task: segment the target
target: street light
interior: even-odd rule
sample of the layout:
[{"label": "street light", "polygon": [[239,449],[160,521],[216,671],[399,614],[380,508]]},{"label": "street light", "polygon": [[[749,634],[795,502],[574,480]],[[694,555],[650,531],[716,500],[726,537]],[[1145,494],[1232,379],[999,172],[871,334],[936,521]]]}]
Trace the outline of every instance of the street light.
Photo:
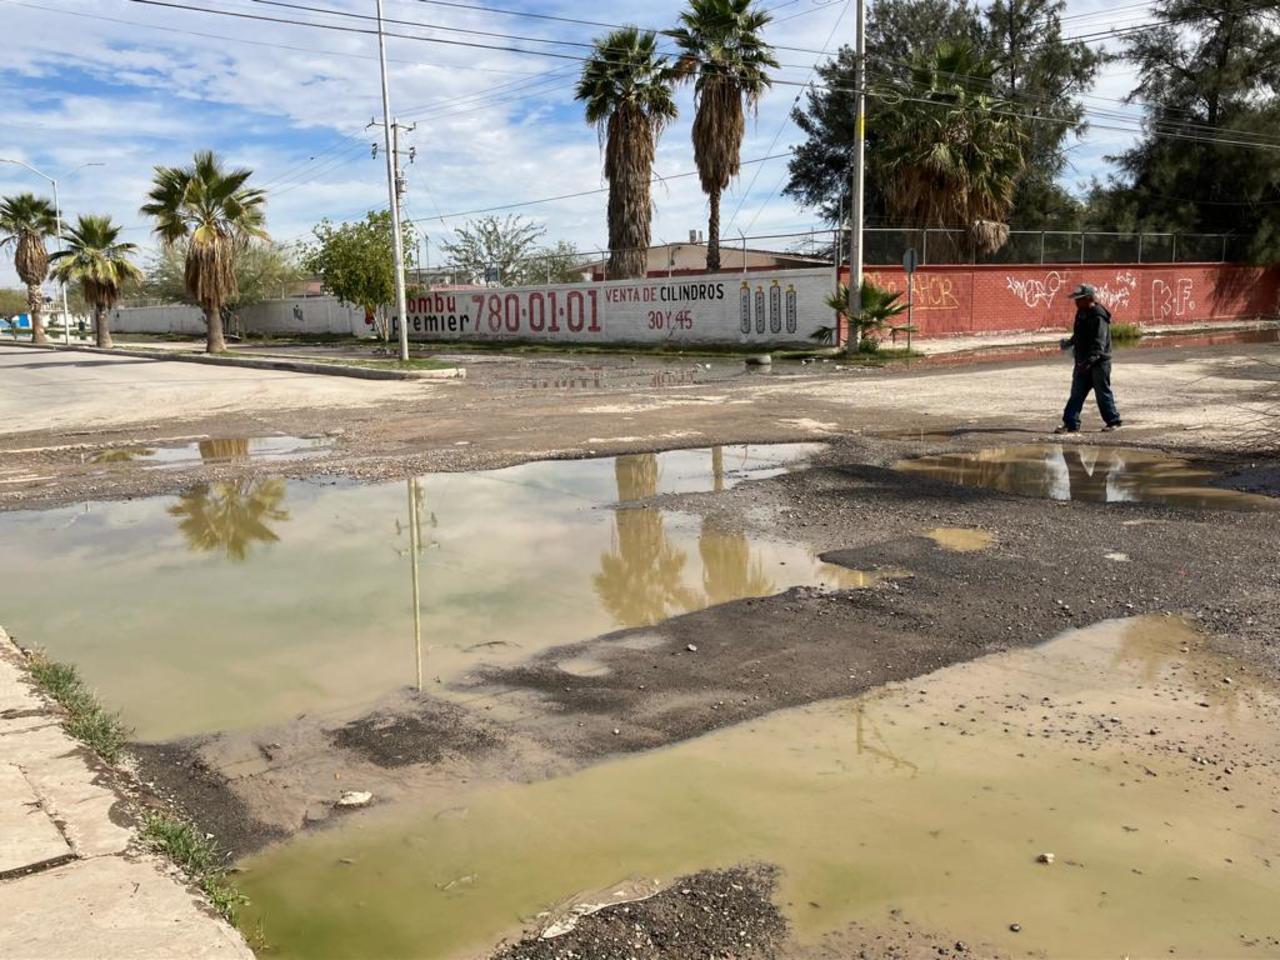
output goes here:
[{"label": "street light", "polygon": [[[0,157],[0,163],[7,163],[20,166],[37,175],[49,181],[52,187],[55,206],[56,226],[59,244],[63,244],[63,231],[58,188],[58,180],[24,161]],[[61,287],[63,314],[64,344],[69,345],[70,341],[70,323],[66,284],[62,282]],[[92,166],[105,166],[105,163],[98,161],[90,161],[81,164],[62,174],[63,179],[84,168]]]}]

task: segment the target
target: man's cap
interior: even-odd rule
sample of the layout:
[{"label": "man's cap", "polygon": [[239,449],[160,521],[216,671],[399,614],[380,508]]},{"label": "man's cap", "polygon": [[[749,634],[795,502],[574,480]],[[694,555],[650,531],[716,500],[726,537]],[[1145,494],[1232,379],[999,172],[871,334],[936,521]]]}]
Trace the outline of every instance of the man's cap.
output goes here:
[{"label": "man's cap", "polygon": [[1096,298],[1096,291],[1094,287],[1088,284],[1080,284],[1069,294],[1069,298],[1073,300],[1078,300],[1086,298]]}]

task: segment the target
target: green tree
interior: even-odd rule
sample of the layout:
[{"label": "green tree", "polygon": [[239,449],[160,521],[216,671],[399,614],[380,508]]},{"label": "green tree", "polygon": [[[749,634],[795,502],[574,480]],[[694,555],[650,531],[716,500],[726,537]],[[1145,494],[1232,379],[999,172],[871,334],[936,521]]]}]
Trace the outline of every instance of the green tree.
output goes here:
[{"label": "green tree", "polygon": [[[997,0],[984,10],[963,0],[881,0],[868,9],[867,54],[870,95],[867,102],[867,153],[870,170],[866,185],[865,214],[873,224],[890,218],[887,188],[877,164],[882,142],[895,131],[913,105],[903,97],[919,96],[917,65],[944,44],[970,44],[994,69],[988,78],[954,78],[977,83],[973,90],[1007,102],[1005,112],[1027,115],[1021,122],[1027,136],[1026,164],[1017,180],[1010,223],[1019,227],[1065,229],[1079,221],[1081,206],[1056,181],[1065,169],[1067,137],[1085,128],[1081,97],[1095,78],[1103,57],[1085,44],[1065,39],[1061,27],[1062,0]],[[805,137],[791,160],[786,192],[802,203],[819,209],[825,221],[836,223],[848,194],[853,136],[855,65],[852,50],[846,47],[817,70],[821,84],[809,90],[791,114]]]},{"label": "green tree", "polygon": [[19,277],[27,288],[27,311],[31,316],[33,343],[47,343],[43,322],[43,299],[42,286],[48,274],[49,256],[44,240],[57,233],[55,209],[49,201],[27,192],[4,198],[0,205],[0,248],[12,242],[14,246],[14,266]]},{"label": "green tree", "polygon": [[645,277],[647,270],[647,250],[651,241],[652,202],[651,186],[657,141],[666,124],[678,115],[673,93],[674,74],[668,60],[658,53],[656,33],[625,26],[596,41],[592,56],[586,61],[574,96],[585,103],[586,120],[597,127],[604,152],[604,177],[609,181],[608,222],[610,257],[607,269],[609,278]]},{"label": "green tree", "polygon": [[1235,234],[1239,254],[1260,263],[1280,260],[1280,152],[1274,148],[1280,120],[1280,30],[1274,5],[1246,0],[1158,0],[1153,11],[1160,26],[1130,36],[1124,56],[1138,69],[1138,84],[1129,99],[1147,105],[1146,134],[1139,144],[1119,157],[1120,174],[1093,194],[1090,219],[1109,230],[1121,225],[1190,232]]},{"label": "green tree", "polygon": [[252,239],[265,239],[265,192],[245,186],[253,172],[246,168],[226,170],[214,151],[199,151],[189,167],[156,167],[148,202],[140,210],[155,220],[154,232],[164,245],[185,244],[184,280],[189,296],[203,309],[207,330],[207,353],[225,353],[221,308],[238,295],[235,264]]},{"label": "green tree", "polygon": [[528,221],[518,215],[509,215],[504,218],[489,216],[469,221],[455,232],[455,241],[441,244],[449,259],[452,269],[467,281],[475,283],[485,282],[486,270],[497,269],[499,283],[506,286],[522,284],[526,282],[540,282],[538,261],[532,259],[536,253],[539,241],[545,233],[545,228]]},{"label": "green tree", "polygon": [[982,47],[995,69],[991,94],[1014,105],[1018,111],[1036,117],[1024,124],[1028,140],[1025,152],[1027,162],[1015,188],[1012,218],[1017,227],[1027,229],[1069,229],[1078,224],[1081,206],[1057,181],[1067,165],[1066,141],[1070,135],[1083,133],[1087,125],[1082,97],[1093,84],[1106,56],[1083,43],[1064,40],[1061,19],[1067,0],[994,0],[985,13],[985,28]]},{"label": "green tree", "polygon": [[0,288],[0,319],[7,319],[15,315],[25,312],[28,308],[27,292],[23,290]]},{"label": "green tree", "polygon": [[891,216],[913,226],[945,225],[963,227],[975,252],[992,253],[1005,244],[1017,181],[1025,166],[1026,134],[1018,118],[1008,116],[1007,104],[989,95],[994,68],[968,44],[942,43],[930,57],[919,59],[913,69],[914,98],[902,104],[895,129],[885,136],[875,169],[886,185],[886,203]]},{"label": "green tree", "polygon": [[[222,304],[223,324],[237,324],[239,312],[265,300],[288,296],[307,276],[294,250],[286,245],[259,241],[249,242],[236,258],[234,266],[236,292]],[[143,282],[130,291],[130,295],[137,295],[166,302],[196,303],[187,288],[185,277],[187,243],[180,243],[162,247],[149,264]]]},{"label": "green tree", "polygon": [[[316,241],[305,248],[302,259],[304,269],[320,277],[324,290],[348,305],[364,309],[373,318],[378,333],[385,340],[391,335],[387,311],[396,300],[396,284],[392,219],[389,210],[374,210],[367,213],[364,220],[335,226],[326,218],[312,230]],[[409,228],[403,226],[406,266],[412,266]]]},{"label": "green tree", "polygon": [[97,346],[101,348],[113,347],[107,314],[119,301],[126,283],[142,279],[142,273],[132,260],[137,251],[136,244],[119,241],[120,226],[114,224],[109,216],[81,215],[76,225],[68,229],[66,235],[66,249],[53,256],[55,278],[61,283],[78,287],[93,311]]},{"label": "green tree", "polygon": [[720,269],[720,196],[739,171],[741,146],[745,130],[746,113],[754,113],[760,99],[772,82],[768,71],[780,67],[762,34],[771,17],[768,12],[752,7],[753,0],[690,0],[690,8],[681,14],[678,27],[665,32],[681,51],[675,67],[677,78],[694,82],[695,110],[692,138],[700,184],[710,204],[707,244],[707,270]]},{"label": "green tree", "polygon": [[587,269],[584,256],[571,241],[561,240],[550,246],[540,248],[527,263],[527,266],[520,271],[522,278],[520,282],[528,284],[551,283],[571,283],[582,282],[584,273]]},{"label": "green tree", "polygon": [[[958,0],[881,0],[868,8],[867,43],[868,73],[878,94],[866,98],[867,158],[875,159],[883,136],[892,130],[901,104],[892,91],[909,89],[912,77],[911,64],[945,41],[963,39],[978,44],[984,32],[978,9]],[[793,107],[792,118],[805,137],[789,162],[789,178],[785,192],[806,206],[817,208],[826,222],[838,223],[849,192],[854,133],[856,64],[853,49],[847,46],[816,69],[818,83],[805,92],[803,102]],[[865,212],[872,222],[883,222],[886,212],[882,183],[873,175],[866,180]]]}]

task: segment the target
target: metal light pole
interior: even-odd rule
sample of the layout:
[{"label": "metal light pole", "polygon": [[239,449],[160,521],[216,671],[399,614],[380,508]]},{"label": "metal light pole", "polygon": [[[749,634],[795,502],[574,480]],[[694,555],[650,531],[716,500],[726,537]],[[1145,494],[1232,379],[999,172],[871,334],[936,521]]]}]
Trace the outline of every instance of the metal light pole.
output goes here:
[{"label": "metal light pole", "polygon": [[383,116],[384,141],[386,156],[388,190],[393,236],[394,271],[396,286],[396,306],[399,330],[399,359],[403,362],[409,359],[407,327],[407,316],[404,254],[397,184],[397,160],[393,146],[393,123],[390,105],[386,52],[386,40],[383,27],[383,0],[376,0],[377,23]]},{"label": "metal light pole", "polygon": [[[865,44],[866,22],[865,0],[856,0],[855,75],[855,121],[853,166],[850,203],[851,234],[850,249],[850,305],[857,304],[857,311],[860,316],[862,310],[861,291],[863,276],[863,229],[865,144],[866,72]],[[849,337],[856,335],[851,328]]]},{"label": "metal light pole", "polygon": [[[54,199],[57,237],[60,248],[63,242],[63,232],[58,185],[58,180],[31,165],[19,160],[8,158],[0,158],[0,163],[7,163],[20,166],[50,182]],[[70,325],[68,301],[66,284],[61,282],[62,315],[64,331],[64,344],[69,345],[70,341],[69,331]],[[63,174],[64,178],[81,169],[92,166],[105,166],[104,162],[90,161],[79,165]],[[34,337],[34,319],[33,321],[33,339]]]}]

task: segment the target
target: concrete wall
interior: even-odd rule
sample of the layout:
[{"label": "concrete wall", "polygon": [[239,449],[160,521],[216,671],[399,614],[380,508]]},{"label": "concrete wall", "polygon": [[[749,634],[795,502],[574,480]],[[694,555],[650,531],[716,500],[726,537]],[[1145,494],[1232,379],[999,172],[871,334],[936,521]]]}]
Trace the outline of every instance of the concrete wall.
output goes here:
[{"label": "concrete wall", "polygon": [[[509,288],[437,290],[410,300],[409,333],[414,340],[512,340],[560,343],[808,344],[815,329],[834,322],[823,301],[833,286],[830,268],[651,278],[647,280]],[[1081,281],[1093,284],[1117,321],[1161,326],[1280,314],[1280,269],[1216,264],[929,266],[914,275],[914,320],[921,337],[1069,328],[1074,311],[1067,292]],[[330,296],[264,302],[241,313],[244,332],[266,334],[330,334],[367,337],[375,335],[362,310],[346,307]],[[175,305],[116,310],[111,325],[116,332],[204,334],[203,316],[195,307]],[[891,290],[905,291],[906,277],[900,267],[868,267],[872,281]]]},{"label": "concrete wall", "polygon": [[[345,306],[330,296],[266,301],[246,309],[239,314],[245,333],[272,334],[327,334],[365,336],[373,336],[372,324],[366,324],[364,311]],[[116,333],[146,333],[204,335],[205,326],[202,312],[197,308],[185,305],[163,305],[165,306],[120,308],[112,312],[111,327]]]},{"label": "concrete wall", "polygon": [[[1078,283],[1089,283],[1099,291],[1099,300],[1112,311],[1115,321],[1148,325],[1171,325],[1275,315],[1280,311],[1280,269],[1224,264],[1194,264],[1016,266],[1004,265],[928,266],[914,274],[914,322],[922,336],[1065,329],[1071,325],[1075,310],[1067,295]],[[906,276],[900,267],[868,267],[867,276],[881,286],[898,292],[906,289]]]}]

